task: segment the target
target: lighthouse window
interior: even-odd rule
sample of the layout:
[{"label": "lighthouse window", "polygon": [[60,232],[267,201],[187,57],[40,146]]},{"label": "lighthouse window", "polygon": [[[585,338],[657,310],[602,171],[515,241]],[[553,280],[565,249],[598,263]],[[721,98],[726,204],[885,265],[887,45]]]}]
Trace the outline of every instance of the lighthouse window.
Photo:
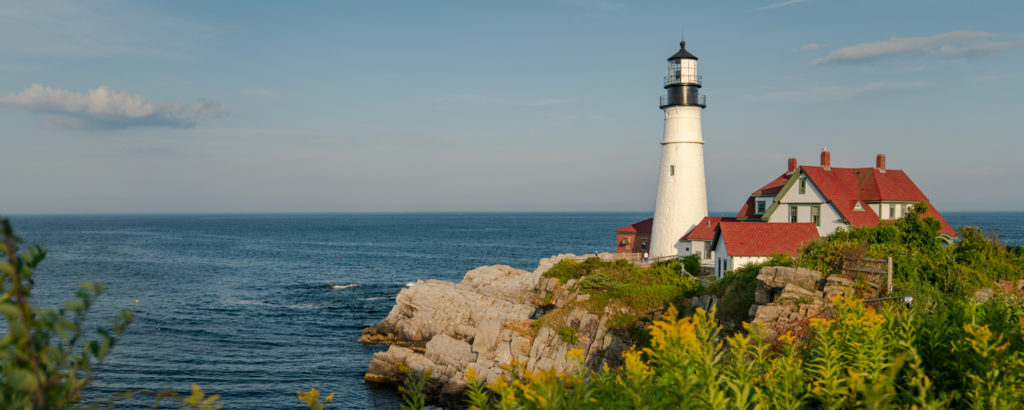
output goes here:
[{"label": "lighthouse window", "polygon": [[670,176],[674,176],[674,165],[670,165]]}]

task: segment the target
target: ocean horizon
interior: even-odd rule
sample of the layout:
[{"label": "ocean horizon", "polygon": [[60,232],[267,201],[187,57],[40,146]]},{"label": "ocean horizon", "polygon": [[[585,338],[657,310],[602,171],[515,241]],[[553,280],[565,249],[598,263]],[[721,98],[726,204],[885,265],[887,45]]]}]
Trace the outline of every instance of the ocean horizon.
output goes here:
[{"label": "ocean horizon", "polygon": [[[116,310],[135,309],[136,319],[97,374],[97,381],[87,392],[87,401],[129,390],[153,392],[167,388],[186,395],[194,382],[211,394],[221,394],[225,408],[301,408],[295,392],[316,388],[325,394],[336,393],[333,408],[396,408],[400,402],[395,388],[362,381],[371,356],[387,346],[364,346],[357,341],[362,330],[386,317],[398,292],[412,282],[429,279],[460,281],[465,272],[480,265],[505,264],[532,272],[539,259],[561,253],[614,252],[616,229],[651,216],[651,212],[424,212],[412,213],[173,214],[9,215],[17,234],[28,244],[37,243],[48,249],[47,259],[36,269],[34,295],[36,305],[53,307],[72,297],[80,281],[101,282],[109,286],[90,314],[88,325],[109,326]],[[998,234],[1008,245],[1024,245],[1024,212],[947,212],[943,214],[952,226],[972,225]],[[117,405],[120,409],[152,406],[152,397],[143,396]],[[177,407],[170,400],[160,407]]]}]

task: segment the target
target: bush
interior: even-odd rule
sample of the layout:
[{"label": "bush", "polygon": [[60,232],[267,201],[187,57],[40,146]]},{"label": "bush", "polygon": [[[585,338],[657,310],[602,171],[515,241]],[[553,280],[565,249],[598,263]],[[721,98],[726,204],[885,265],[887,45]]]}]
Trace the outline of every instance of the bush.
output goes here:
[{"label": "bush", "polygon": [[696,254],[692,254],[682,259],[683,265],[686,271],[692,275],[700,275],[701,271],[700,256]]},{"label": "bush", "polygon": [[582,276],[581,269],[581,263],[571,259],[563,259],[557,263],[544,273],[542,277],[551,278],[558,278],[560,283],[564,283],[571,279],[577,279]]},{"label": "bush", "polygon": [[104,285],[82,282],[75,298],[56,310],[36,307],[30,304],[34,270],[45,259],[46,251],[38,246],[29,246],[25,252],[18,253],[18,241],[7,219],[0,221],[2,233],[0,252],[5,260],[0,263],[0,311],[7,323],[7,333],[0,343],[0,408],[70,408],[82,399],[82,391],[93,382],[93,370],[106,357],[134,317],[131,311],[121,311],[115,316],[112,328],[95,330],[99,339],[90,339],[86,336],[83,322],[94,301],[103,293]]},{"label": "bush", "polygon": [[977,227],[960,227],[959,232],[959,241],[945,247],[939,237],[940,223],[934,218],[920,216],[928,210],[925,204],[919,203],[902,218],[893,222],[886,222],[874,227],[865,227],[838,231],[821,240],[812,242],[799,252],[798,262],[800,266],[821,271],[826,275],[839,273],[842,268],[843,258],[879,258],[892,257],[894,261],[894,280],[898,288],[915,291],[921,290],[923,295],[935,295],[928,289],[933,288],[950,297],[963,297],[979,287],[990,286],[994,279],[1024,279],[1024,257],[1012,247],[1005,246],[995,234],[984,235]]},{"label": "bush", "polygon": [[691,317],[679,318],[675,309],[670,309],[650,327],[652,347],[624,352],[624,367],[593,372],[586,371],[581,360],[583,351],[574,350],[567,356],[578,361],[575,369],[569,372],[512,372],[512,381],[503,377],[486,389],[470,375],[470,406],[482,409],[505,408],[716,408],[1017,408],[1024,398],[1024,379],[1018,376],[1024,369],[1024,342],[1018,320],[1024,315],[1020,299],[996,298],[987,303],[956,302],[937,312],[923,308],[874,310],[858,300],[838,298],[835,319],[812,319],[807,338],[801,341],[786,333],[774,343],[766,342],[762,328],[747,325],[748,330],[722,339],[713,313],[699,311]]}]

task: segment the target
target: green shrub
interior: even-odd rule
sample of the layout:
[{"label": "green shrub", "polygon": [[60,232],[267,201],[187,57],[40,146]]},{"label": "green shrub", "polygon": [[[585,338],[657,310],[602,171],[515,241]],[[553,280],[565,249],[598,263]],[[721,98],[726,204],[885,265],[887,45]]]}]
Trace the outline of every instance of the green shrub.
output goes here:
[{"label": "green shrub", "polygon": [[571,259],[563,259],[557,263],[544,273],[542,277],[551,278],[558,278],[560,283],[564,283],[571,279],[577,279],[582,276],[581,267],[581,263]]},{"label": "green shrub", "polygon": [[939,310],[917,305],[913,309],[893,308],[877,311],[855,299],[838,299],[835,319],[812,319],[806,340],[797,340],[788,332],[772,344],[764,339],[764,329],[753,325],[748,330],[722,339],[713,313],[699,311],[691,317],[680,318],[672,308],[650,327],[651,345],[641,351],[631,350],[623,354],[624,367],[590,372],[583,367],[581,350],[570,352],[568,358],[577,360],[576,368],[569,372],[513,372],[510,380],[503,377],[485,390],[469,376],[470,386],[476,386],[467,405],[482,409],[511,408],[538,409],[661,408],[1017,408],[1024,398],[1024,339],[1019,321],[1024,315],[1024,303],[1018,299],[996,298],[984,304],[956,301]]},{"label": "green shrub", "polygon": [[894,222],[881,223],[877,226],[838,231],[820,240],[812,242],[801,250],[798,262],[800,266],[821,271],[827,275],[838,273],[842,267],[843,258],[879,258],[892,257],[894,262],[894,278],[899,288],[906,290],[921,290],[924,295],[935,295],[928,290],[933,287],[949,297],[963,297],[979,287],[990,286],[994,279],[1024,279],[1024,257],[1012,247],[1005,246],[995,234],[984,235],[977,227],[960,227],[959,232],[959,241],[945,247],[939,237],[940,223],[934,218],[920,216],[928,210],[926,204],[920,203],[910,209],[904,217]]},{"label": "green shrub", "polygon": [[104,290],[104,285],[82,282],[75,298],[56,310],[36,307],[30,304],[34,270],[45,259],[46,251],[34,244],[22,253],[18,253],[18,241],[7,219],[0,221],[1,234],[0,253],[4,260],[0,262],[0,312],[6,321],[7,333],[0,343],[0,408],[69,408],[78,404],[82,397],[82,391],[93,382],[93,370],[106,357],[134,317],[131,311],[121,311],[115,316],[112,328],[95,330],[99,339],[89,339],[84,332],[83,323],[93,303]]},{"label": "green shrub", "polygon": [[558,333],[560,338],[565,342],[574,345],[578,342],[579,338],[578,331],[577,329],[570,326],[564,326],[559,329]]},{"label": "green shrub", "polygon": [[701,271],[700,256],[696,254],[692,254],[682,259],[682,263],[686,271],[692,275],[700,275]]}]

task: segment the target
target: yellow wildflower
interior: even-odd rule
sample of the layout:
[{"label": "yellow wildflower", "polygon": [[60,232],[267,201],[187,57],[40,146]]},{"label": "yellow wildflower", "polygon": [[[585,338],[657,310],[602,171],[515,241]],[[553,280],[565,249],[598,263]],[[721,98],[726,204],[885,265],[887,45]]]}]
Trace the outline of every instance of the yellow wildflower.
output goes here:
[{"label": "yellow wildflower", "polygon": [[192,384],[192,394],[183,400],[191,406],[186,408],[192,408],[206,410],[220,409],[223,405],[213,403],[221,397],[218,393],[210,396],[206,396],[204,391],[200,388],[198,384]]},{"label": "yellow wildflower", "polygon": [[826,330],[836,321],[830,319],[816,318],[811,318],[809,322],[810,326],[814,329],[819,331]]},{"label": "yellow wildflower", "polygon": [[778,337],[778,341],[786,345],[789,345],[794,343],[795,339],[794,334],[793,336],[792,331],[788,331]]},{"label": "yellow wildflower", "polygon": [[572,348],[566,355],[567,358],[575,360],[582,360],[584,355],[584,353],[583,349],[579,348]]},{"label": "yellow wildflower", "polygon": [[641,352],[632,349],[622,353],[624,359],[626,372],[632,375],[653,375],[653,370],[643,361]]}]

